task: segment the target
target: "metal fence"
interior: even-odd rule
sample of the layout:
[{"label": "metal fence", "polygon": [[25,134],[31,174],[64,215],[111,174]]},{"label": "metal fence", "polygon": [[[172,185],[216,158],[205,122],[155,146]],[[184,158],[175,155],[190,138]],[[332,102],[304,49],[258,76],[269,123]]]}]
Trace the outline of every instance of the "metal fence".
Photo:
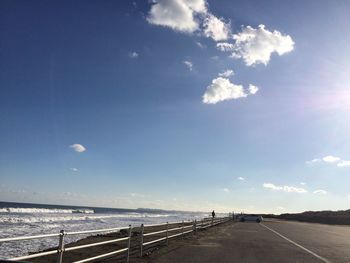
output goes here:
[{"label": "metal fence", "polygon": [[[192,233],[196,234],[197,230],[203,229],[223,223],[229,221],[232,217],[224,217],[220,218],[206,218],[199,221],[196,220],[188,222],[183,222],[185,221],[179,222],[168,223],[157,225],[141,225],[141,231],[140,254],[141,258],[143,255],[144,248],[150,245],[161,242],[166,242],[167,245],[170,238],[174,238],[180,236],[183,238],[186,234]],[[165,226],[167,227],[163,230],[152,232],[144,233],[149,228],[155,226]],[[144,242],[145,237],[158,235],[162,234],[165,236],[152,240],[147,241],[149,242]]]},{"label": "metal fence", "polygon": [[[8,259],[10,261],[17,261],[24,260],[57,254],[57,263],[62,263],[64,252],[108,244],[126,241],[125,247],[108,253],[98,255],[73,262],[76,263],[91,262],[124,253],[126,262],[129,262],[130,254],[132,230],[133,229],[131,225],[128,227],[124,227],[104,229],[69,232],[62,230],[59,233],[47,234],[32,236],[24,236],[8,238],[1,238],[0,243],[7,242],[29,240],[33,239],[54,238],[58,238],[58,245],[57,249],[37,253]],[[181,236],[182,238],[187,234],[192,233],[196,234],[198,230],[205,229],[228,221],[233,218],[229,216],[230,217],[212,218],[205,218],[201,220],[174,222],[160,224],[148,225],[142,224],[140,228],[140,256],[143,257],[145,249],[161,242],[165,242],[167,246],[170,239]],[[65,247],[65,237],[75,235],[103,233],[114,233],[119,232],[122,230],[127,231],[127,237],[123,237],[105,241],[68,247]],[[163,229],[152,232],[147,232],[151,228],[161,228]]]}]

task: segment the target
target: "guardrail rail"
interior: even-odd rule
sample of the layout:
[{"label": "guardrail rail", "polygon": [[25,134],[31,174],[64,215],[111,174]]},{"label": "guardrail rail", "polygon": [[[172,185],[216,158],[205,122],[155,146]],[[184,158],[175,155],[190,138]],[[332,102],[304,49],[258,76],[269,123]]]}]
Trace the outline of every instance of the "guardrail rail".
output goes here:
[{"label": "guardrail rail", "polygon": [[[126,262],[129,262],[131,246],[131,240],[133,227],[130,225],[127,227],[123,227],[91,230],[67,232],[63,230],[58,233],[47,234],[31,236],[24,236],[5,238],[0,238],[0,244],[4,242],[21,241],[26,240],[48,238],[58,238],[58,248],[50,250],[22,256],[5,259],[11,261],[16,261],[25,260],[57,254],[57,263],[62,263],[64,252],[66,252],[113,243],[126,242],[125,247],[114,251],[75,261],[72,263],[80,263],[91,262],[111,257],[120,254],[125,253],[125,258]],[[172,222],[168,222],[160,224],[147,225],[141,224],[140,231],[140,256],[142,257],[146,249],[162,242],[168,245],[170,239],[181,236],[183,240],[185,235],[192,233],[196,234],[198,230],[204,229],[224,223],[233,219],[229,215],[228,217],[206,218],[199,220]],[[103,233],[114,233],[119,232],[122,230],[127,232],[127,236],[104,241],[80,245],[65,247],[65,237],[75,235]],[[149,232],[150,228],[160,228],[160,230]]]}]

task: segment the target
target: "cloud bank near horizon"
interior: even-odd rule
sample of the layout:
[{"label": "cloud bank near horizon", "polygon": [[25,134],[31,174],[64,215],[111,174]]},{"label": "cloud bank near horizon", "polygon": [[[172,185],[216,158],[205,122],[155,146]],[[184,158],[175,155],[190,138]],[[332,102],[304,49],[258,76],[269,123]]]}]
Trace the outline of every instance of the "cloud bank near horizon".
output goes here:
[{"label": "cloud bank near horizon", "polygon": [[279,186],[272,183],[264,183],[263,186],[265,188],[277,191],[282,191],[290,193],[307,193],[308,191],[306,189],[298,187],[290,186],[285,186],[287,185],[281,186]]}]

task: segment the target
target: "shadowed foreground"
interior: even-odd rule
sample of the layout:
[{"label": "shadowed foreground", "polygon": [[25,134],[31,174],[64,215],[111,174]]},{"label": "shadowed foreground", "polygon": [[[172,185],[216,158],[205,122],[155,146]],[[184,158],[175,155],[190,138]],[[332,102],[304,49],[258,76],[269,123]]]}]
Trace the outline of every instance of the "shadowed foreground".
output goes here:
[{"label": "shadowed foreground", "polygon": [[262,224],[252,223],[231,223],[214,228],[209,230],[195,238],[183,241],[175,241],[168,247],[163,248],[142,259],[134,259],[138,262],[156,262],[160,263],[171,262],[205,262],[244,262],[248,263],[263,262],[334,262],[350,262],[350,227],[346,226],[331,226],[327,225],[280,221],[267,221]]},{"label": "shadowed foreground", "polygon": [[[185,236],[169,240],[169,246],[164,241],[144,250],[144,256],[140,259],[140,251],[138,231],[136,228],[132,238],[132,242],[130,262],[141,263],[149,262],[164,263],[189,263],[198,262],[202,263],[221,262],[269,263],[274,262],[283,262],[287,263],[302,262],[311,263],[315,262],[336,263],[350,262],[350,226],[326,225],[322,224],[272,220],[267,220],[262,223],[248,222],[243,223],[230,221],[220,225],[200,231],[195,235],[191,233]],[[67,253],[63,256],[66,263],[116,250],[126,245],[124,244],[112,245],[95,247]],[[125,236],[125,233],[95,236],[78,241],[77,244],[81,244],[99,241],[109,238]],[[126,262],[125,253],[115,257],[95,262]],[[56,262],[56,256],[32,260],[36,262]]]}]

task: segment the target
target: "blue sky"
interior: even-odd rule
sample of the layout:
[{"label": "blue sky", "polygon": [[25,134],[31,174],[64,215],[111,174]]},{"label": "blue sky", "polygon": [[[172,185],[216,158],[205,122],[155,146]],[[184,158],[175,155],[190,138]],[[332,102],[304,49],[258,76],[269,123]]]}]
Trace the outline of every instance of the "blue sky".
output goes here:
[{"label": "blue sky", "polygon": [[0,11],[1,23],[0,36],[0,200],[113,207],[145,207],[188,210],[250,211],[279,213],[326,209],[348,209],[350,204],[350,90],[349,47],[350,3],[346,1],[294,1],[288,4],[277,1],[250,1],[158,0],[153,3],[146,1],[66,1],[2,1]]}]

